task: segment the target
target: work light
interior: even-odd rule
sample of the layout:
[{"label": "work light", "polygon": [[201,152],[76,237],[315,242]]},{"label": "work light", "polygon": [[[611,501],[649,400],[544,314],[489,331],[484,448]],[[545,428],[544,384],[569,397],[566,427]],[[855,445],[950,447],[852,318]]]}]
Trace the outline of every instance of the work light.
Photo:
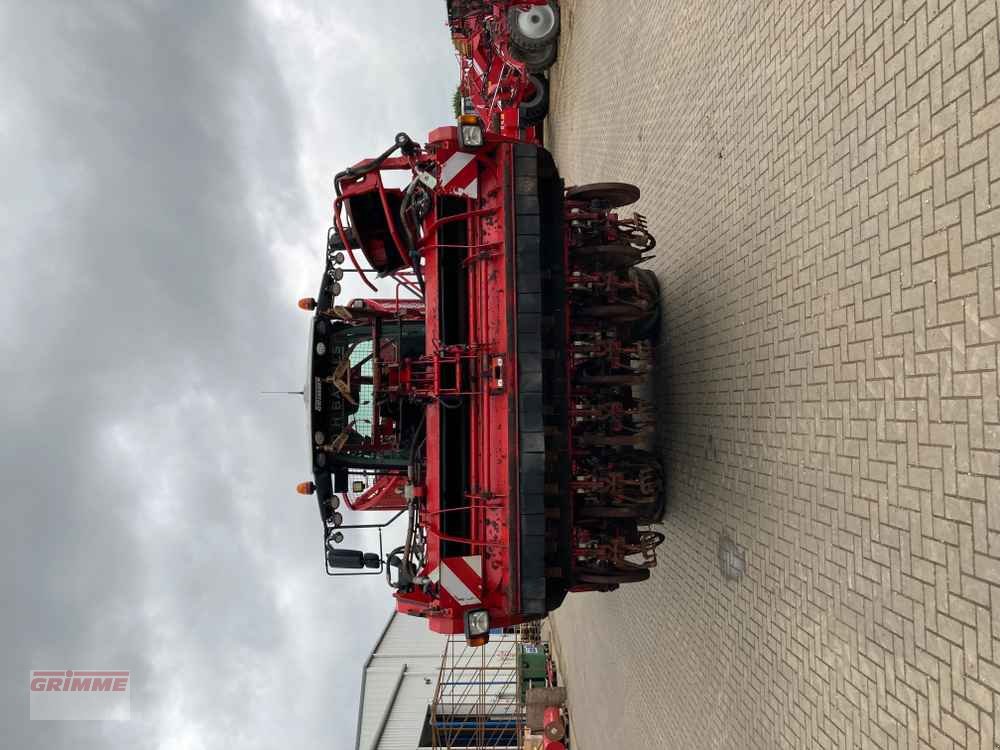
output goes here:
[{"label": "work light", "polygon": [[459,141],[461,149],[474,149],[483,146],[484,142],[484,134],[478,117],[474,115],[462,115],[459,119]]},{"label": "work light", "polygon": [[488,611],[484,609],[467,611],[464,616],[464,628],[468,646],[475,647],[485,645],[489,640],[490,620]]}]

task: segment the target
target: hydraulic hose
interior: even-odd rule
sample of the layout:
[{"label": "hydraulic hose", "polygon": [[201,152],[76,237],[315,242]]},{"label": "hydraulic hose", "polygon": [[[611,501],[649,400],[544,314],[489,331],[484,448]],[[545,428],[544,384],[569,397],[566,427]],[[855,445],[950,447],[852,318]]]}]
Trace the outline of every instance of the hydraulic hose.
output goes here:
[{"label": "hydraulic hose", "polygon": [[418,181],[414,179],[407,187],[400,205],[400,219],[406,238],[408,255],[411,269],[416,277],[422,297],[425,291],[424,281],[420,263],[420,256],[416,249],[414,237],[407,216],[412,200],[413,193]]},{"label": "hydraulic hose", "polygon": [[358,177],[363,176],[379,168],[383,162],[396,151],[401,149],[405,151],[413,147],[413,140],[404,132],[400,132],[395,137],[394,144],[368,163],[359,167],[349,167],[334,176],[335,190],[337,197],[341,197],[340,180],[346,177]]}]

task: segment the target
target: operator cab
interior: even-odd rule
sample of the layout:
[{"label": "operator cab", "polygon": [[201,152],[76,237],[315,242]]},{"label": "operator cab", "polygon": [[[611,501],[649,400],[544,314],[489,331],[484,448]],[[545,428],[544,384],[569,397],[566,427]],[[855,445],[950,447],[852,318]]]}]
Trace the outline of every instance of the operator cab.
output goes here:
[{"label": "operator cab", "polygon": [[379,317],[365,315],[366,301],[356,299],[339,313],[350,319],[334,318],[326,311],[316,313],[311,324],[308,380],[305,388],[315,489],[323,521],[329,524],[342,498],[350,504],[378,483],[404,477],[411,461],[417,434],[422,426],[423,406],[393,397],[393,389],[399,366],[405,359],[421,356],[424,346],[424,325],[422,320],[384,320]]}]

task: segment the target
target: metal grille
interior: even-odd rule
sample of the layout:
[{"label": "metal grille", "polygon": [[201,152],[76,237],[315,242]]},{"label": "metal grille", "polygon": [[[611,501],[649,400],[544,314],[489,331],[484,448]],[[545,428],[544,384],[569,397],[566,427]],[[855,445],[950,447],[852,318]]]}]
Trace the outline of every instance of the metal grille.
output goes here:
[{"label": "metal grille", "polygon": [[[358,403],[358,408],[352,418],[355,431],[365,437],[371,437],[373,429],[372,418],[373,406],[373,386],[369,384],[361,384],[359,388]],[[352,368],[363,362],[358,373],[362,377],[371,378],[373,370],[372,352],[373,348],[371,339],[359,341],[351,350],[350,359]]]},{"label": "metal grille", "polygon": [[361,498],[368,489],[372,487],[380,476],[385,473],[383,470],[352,468],[349,473],[349,490],[344,494],[348,501],[353,503]]},{"label": "metal grille", "polygon": [[517,748],[524,731],[525,713],[519,654],[520,643],[537,642],[538,625],[532,624],[493,632],[489,643],[482,647],[471,648],[466,645],[464,635],[449,635],[429,716],[433,748]]}]

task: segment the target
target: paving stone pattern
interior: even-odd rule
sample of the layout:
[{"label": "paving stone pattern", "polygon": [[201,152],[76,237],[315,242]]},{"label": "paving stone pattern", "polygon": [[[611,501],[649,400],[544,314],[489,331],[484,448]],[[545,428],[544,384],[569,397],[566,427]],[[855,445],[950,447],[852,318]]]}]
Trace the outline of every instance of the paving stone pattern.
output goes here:
[{"label": "paving stone pattern", "polygon": [[997,406],[1000,317],[1000,36],[997,2],[848,2],[637,0],[564,0],[560,61],[553,72],[548,140],[568,181],[627,180],[643,187],[639,205],[660,243],[654,262],[666,300],[657,387],[670,499],[659,566],[651,580],[608,595],[573,595],[553,617],[565,663],[577,748],[993,748],[1000,740],[1000,419]]}]

